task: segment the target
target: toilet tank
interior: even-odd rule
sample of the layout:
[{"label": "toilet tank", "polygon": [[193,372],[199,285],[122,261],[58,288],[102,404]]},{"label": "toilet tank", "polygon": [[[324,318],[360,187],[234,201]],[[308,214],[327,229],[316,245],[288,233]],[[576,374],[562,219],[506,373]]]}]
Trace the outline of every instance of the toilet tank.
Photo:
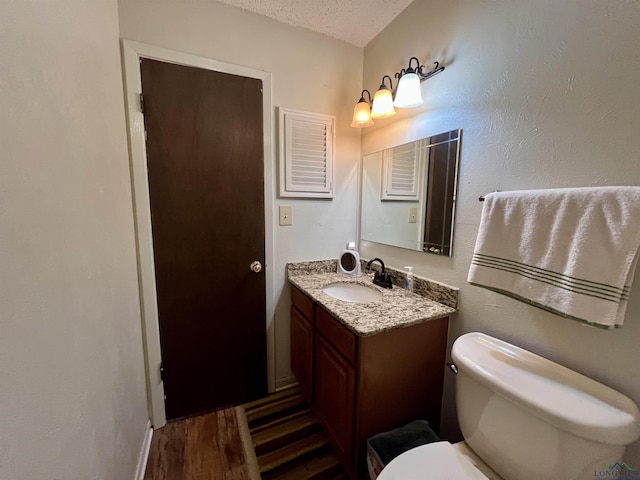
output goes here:
[{"label": "toilet tank", "polygon": [[640,437],[640,413],[635,403],[628,397],[583,375],[508,343],[481,333],[469,333],[457,338],[452,349],[452,358],[458,369],[456,380],[456,402],[460,427],[466,442],[487,464],[507,480],[534,480],[547,479],[580,480],[594,478],[594,471],[604,471],[611,463],[621,461],[626,446]]}]

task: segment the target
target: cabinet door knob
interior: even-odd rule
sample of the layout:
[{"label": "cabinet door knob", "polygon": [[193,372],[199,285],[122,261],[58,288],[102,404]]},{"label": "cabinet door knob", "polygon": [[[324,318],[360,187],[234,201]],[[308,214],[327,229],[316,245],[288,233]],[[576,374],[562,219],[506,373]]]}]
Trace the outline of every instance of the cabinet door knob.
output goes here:
[{"label": "cabinet door knob", "polygon": [[250,268],[253,272],[258,273],[262,270],[262,266],[261,262],[257,261],[255,261],[251,263]]}]

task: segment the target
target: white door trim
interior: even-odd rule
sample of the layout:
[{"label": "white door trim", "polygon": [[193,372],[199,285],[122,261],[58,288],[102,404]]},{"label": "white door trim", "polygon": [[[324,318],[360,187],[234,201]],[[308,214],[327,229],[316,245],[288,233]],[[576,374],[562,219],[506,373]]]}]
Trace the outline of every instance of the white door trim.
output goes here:
[{"label": "white door trim", "polygon": [[146,427],[145,434],[139,455],[138,460],[136,471],[134,478],[134,480],[144,480],[145,473],[150,451],[154,429],[151,426],[151,422],[149,421]]},{"label": "white door trim", "polygon": [[161,381],[159,368],[161,357],[151,223],[144,126],[144,119],[140,110],[139,95],[142,91],[140,67],[140,58],[147,58],[258,79],[263,81],[263,103],[265,223],[266,311],[268,390],[275,391],[275,335],[274,330],[275,302],[274,287],[275,283],[274,260],[274,213],[273,203],[275,183],[274,164],[273,120],[271,74],[262,71],[123,39],[122,50],[124,69],[125,97],[127,118],[137,251],[139,285],[141,305],[143,340],[147,385],[149,414],[154,428],[158,428],[166,424],[163,385]]}]

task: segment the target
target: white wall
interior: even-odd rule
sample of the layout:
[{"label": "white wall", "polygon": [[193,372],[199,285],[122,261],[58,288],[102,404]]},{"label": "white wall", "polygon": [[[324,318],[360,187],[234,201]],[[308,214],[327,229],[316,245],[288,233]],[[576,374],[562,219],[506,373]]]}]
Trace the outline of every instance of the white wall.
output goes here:
[{"label": "white wall", "polygon": [[[417,273],[461,288],[460,311],[451,321],[450,342],[462,333],[477,330],[497,336],[559,362],[627,394],[640,405],[640,278],[632,289],[624,329],[611,331],[594,329],[467,284],[466,280],[482,206],[477,197],[490,191],[559,187],[607,185],[640,185],[640,115],[640,48],[640,6],[639,2],[590,0],[570,1],[416,0],[365,48],[364,69],[364,88],[376,89],[382,75],[395,73],[414,55],[424,61],[443,60],[447,70],[422,84],[425,104],[388,120],[381,120],[363,132],[363,154],[455,128],[463,128],[460,179],[453,258],[445,258],[362,242],[361,253],[364,257],[378,256],[394,267],[413,264]],[[453,384],[448,374],[444,403],[445,433],[456,436]],[[636,468],[640,466],[640,442],[629,448],[626,459]]]},{"label": "white wall", "polygon": [[[353,107],[359,95],[362,78],[362,49],[304,29],[292,27],[265,17],[212,1],[196,0],[190,2],[130,0],[120,0],[119,11],[121,37],[128,39],[229,63],[272,72],[273,105],[335,115],[337,120],[336,155],[336,194],[333,200],[296,200],[274,198],[274,218],[266,219],[274,225],[275,239],[275,294],[277,305],[275,319],[268,319],[270,329],[275,329],[276,344],[275,353],[276,384],[280,386],[292,381],[289,363],[289,290],[285,283],[285,263],[291,261],[330,258],[336,258],[346,242],[355,240],[357,207],[357,169],[360,153],[360,132],[349,127]],[[278,227],[277,205],[291,205],[293,209],[293,226]]]},{"label": "white wall", "polygon": [[[381,187],[384,181],[382,152],[377,152],[366,156],[363,160],[363,167],[361,177],[361,203],[360,207],[361,223],[360,238],[383,244],[401,246],[414,250],[421,249],[423,241],[423,235],[421,229],[425,219],[417,217],[415,222],[409,224],[409,213],[410,209],[424,210],[423,201],[382,201]],[[424,176],[423,168],[419,168],[419,177]],[[421,199],[427,197],[424,193],[420,195]],[[420,157],[420,164],[424,163],[424,159]],[[423,184],[420,189],[424,191]]]},{"label": "white wall", "polygon": [[0,3],[0,478],[10,480],[44,480],[133,479],[148,419],[142,353],[133,222],[115,0],[45,2],[25,0]]}]

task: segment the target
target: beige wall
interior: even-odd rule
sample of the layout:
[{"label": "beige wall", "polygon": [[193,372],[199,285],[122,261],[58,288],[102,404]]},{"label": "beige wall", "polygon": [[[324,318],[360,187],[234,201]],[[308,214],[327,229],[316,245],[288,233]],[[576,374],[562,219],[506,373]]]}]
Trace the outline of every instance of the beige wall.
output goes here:
[{"label": "beige wall", "polygon": [[[466,279],[481,212],[478,196],[494,190],[504,190],[601,185],[640,185],[640,115],[640,48],[640,3],[609,0],[559,1],[417,0],[364,49],[364,88],[376,89],[383,74],[397,72],[412,54],[424,61],[444,60],[447,70],[423,84],[424,106],[380,122],[363,132],[362,154],[456,128],[463,128],[460,180],[453,258],[442,258],[374,244],[361,244],[361,253],[366,257],[379,256],[394,267],[414,264],[416,273],[460,287],[460,312],[451,320],[450,341],[466,331],[483,331],[524,347],[592,377],[628,395],[640,404],[640,278],[632,289],[624,329],[612,331],[594,329],[467,284]],[[446,433],[455,435],[456,428],[453,386],[449,374],[444,404]],[[640,442],[629,448],[627,458],[633,467],[640,467]]]},{"label": "beige wall", "polygon": [[0,478],[10,480],[116,480],[133,479],[148,419],[142,353],[133,222],[115,0],[45,2],[25,0],[0,2]]},{"label": "beige wall", "polygon": [[[287,261],[335,257],[346,241],[355,239],[357,176],[361,132],[347,126],[364,77],[364,88],[376,89],[383,74],[397,72],[412,54],[424,60],[444,60],[447,70],[424,84],[425,105],[363,131],[362,154],[455,128],[463,128],[460,187],[453,258],[442,258],[364,242],[361,246],[363,257],[379,256],[396,268],[413,263],[416,273],[461,287],[461,310],[452,320],[450,341],[466,331],[482,330],[551,358],[622,391],[640,403],[640,286],[633,287],[624,330],[597,331],[465,283],[481,209],[476,197],[493,190],[594,185],[639,184],[640,118],[640,50],[640,6],[637,2],[586,0],[580,2],[457,0],[417,0],[363,50],[356,47],[215,2],[120,0],[120,33],[114,1],[65,0],[61,2],[0,2],[0,305],[1,323],[0,346],[0,477],[10,479],[132,479],[147,420],[140,329],[133,222],[117,36],[273,73],[273,105],[337,115],[337,194],[333,201],[273,199],[275,204],[293,205],[293,227],[279,227],[272,217],[275,238],[276,316],[269,322],[276,335],[276,379],[280,385],[289,381],[288,300],[284,268]],[[453,385],[449,377],[445,399],[445,433],[456,434]],[[626,458],[634,467],[640,465],[640,442],[631,447]]]},{"label": "beige wall", "polygon": [[[360,152],[360,132],[349,127],[353,106],[359,93],[362,79],[362,49],[322,35],[280,23],[268,18],[215,2],[202,0],[179,2],[168,0],[121,0],[119,7],[121,36],[124,38],[272,73],[273,105],[335,115],[337,120],[336,155],[336,194],[334,200],[295,200],[274,198],[274,218],[268,219],[274,230],[275,301],[277,305],[275,319],[269,319],[269,328],[276,331],[275,365],[276,385],[283,385],[292,380],[289,364],[289,291],[285,284],[285,263],[291,261],[336,257],[347,241],[354,241],[356,236],[357,194],[357,169]],[[279,227],[277,220],[277,208],[280,204],[293,206],[293,226]]]}]

